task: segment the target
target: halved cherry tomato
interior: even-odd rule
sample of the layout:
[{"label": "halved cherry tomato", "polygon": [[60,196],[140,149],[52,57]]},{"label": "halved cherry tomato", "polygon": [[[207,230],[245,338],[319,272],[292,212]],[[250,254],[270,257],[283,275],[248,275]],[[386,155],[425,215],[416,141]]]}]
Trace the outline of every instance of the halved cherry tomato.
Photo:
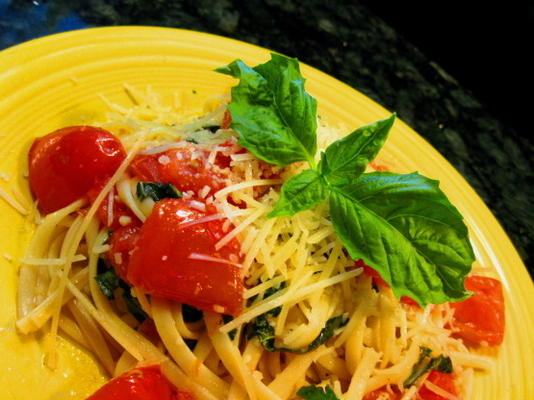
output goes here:
[{"label": "halved cherry tomato", "polygon": [[131,225],[133,226],[121,227],[112,232],[109,242],[111,248],[108,253],[108,261],[114,268],[118,276],[127,282],[127,271],[130,258],[130,254],[134,248],[137,241],[140,228],[138,225]]},{"label": "halved cherry tomato", "polygon": [[104,181],[113,174],[125,158],[126,154],[120,141],[110,133],[103,129],[89,126],[74,126],[55,131],[34,141],[29,152],[29,180],[32,191],[38,201],[39,209],[44,213],[49,213],[59,209],[86,195],[88,191],[98,183]]},{"label": "halved cherry tomato", "polygon": [[399,400],[401,399],[401,395],[397,393],[393,393],[389,391],[384,387],[383,387],[366,394],[363,398],[363,400]]},{"label": "halved cherry tomato", "polygon": [[[113,230],[117,229],[123,226],[140,225],[141,221],[135,215],[125,204],[114,196],[112,198],[112,214],[113,218],[110,224],[108,213],[108,197],[106,196],[99,206],[96,214],[102,224],[103,225]],[[100,184],[89,190],[87,194],[91,203],[93,203],[105,184]],[[127,223],[121,223],[121,217],[127,217]]]},{"label": "halved cherry tomato", "polygon": [[[360,260],[355,261],[355,266],[359,268],[363,268],[363,271],[366,275],[371,276],[375,285],[389,287],[389,285],[386,281],[381,278],[377,271],[370,266],[366,265],[364,261],[360,259]],[[417,307],[419,307],[418,303],[414,301],[414,300],[407,296],[402,296],[400,300],[402,303]]]},{"label": "halved cherry tomato", "polygon": [[476,293],[464,301],[450,304],[455,310],[453,322],[454,328],[458,329],[454,336],[462,338],[474,344],[479,344],[498,345],[502,343],[504,335],[505,323],[505,316],[503,292],[501,282],[493,278],[478,276],[469,276],[464,283],[467,289]]},{"label": "halved cherry tomato", "polygon": [[176,389],[163,375],[160,370],[159,366],[149,366],[147,367],[135,368],[113,379],[88,398],[86,400],[185,400],[194,400],[194,397],[188,392]]},{"label": "halved cherry tomato", "polygon": [[[456,396],[457,392],[454,381],[454,377],[453,374],[440,372],[441,371],[432,370],[429,374],[426,380],[430,382],[444,390],[449,393]],[[441,396],[427,388],[424,384],[418,392],[419,398],[423,400],[447,400],[445,397]]]},{"label": "halved cherry tomato", "polygon": [[217,251],[214,246],[224,235],[223,228],[223,220],[219,219],[197,223],[195,222],[216,213],[214,207],[206,205],[206,211],[198,210],[198,202],[182,199],[163,199],[156,203],[152,212],[140,229],[139,236],[129,261],[127,276],[129,282],[150,295],[188,304],[201,309],[233,315],[239,314],[243,305],[243,282],[242,271],[236,263],[240,261],[239,244],[234,240]]},{"label": "halved cherry tomato", "polygon": [[225,186],[225,178],[219,169],[221,165],[211,165],[206,162],[210,152],[191,145],[190,147],[178,148],[168,150],[161,153],[153,154],[140,154],[133,159],[129,167],[130,172],[142,181],[162,183],[171,183],[181,191],[186,191],[190,190],[197,193],[206,186],[210,187],[212,190],[211,194]]}]

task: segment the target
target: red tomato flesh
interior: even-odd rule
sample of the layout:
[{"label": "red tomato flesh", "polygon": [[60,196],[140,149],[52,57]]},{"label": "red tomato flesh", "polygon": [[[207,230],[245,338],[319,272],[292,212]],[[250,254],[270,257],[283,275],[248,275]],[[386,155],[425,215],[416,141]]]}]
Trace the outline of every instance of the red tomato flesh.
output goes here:
[{"label": "red tomato flesh", "polygon": [[215,165],[211,165],[206,162],[210,152],[192,146],[185,148],[176,148],[152,155],[142,154],[135,157],[132,161],[129,167],[130,172],[144,182],[171,183],[178,189],[185,192],[190,190],[197,193],[206,186],[211,188],[211,194],[225,186],[225,177],[221,172],[220,167],[226,167],[227,162],[221,165],[216,161]]},{"label": "red tomato flesh", "polygon": [[140,228],[138,225],[131,225],[133,226],[121,227],[112,232],[109,242],[111,248],[108,254],[108,261],[113,267],[118,276],[127,282],[127,272],[131,253],[136,245]]},{"label": "red tomato flesh", "polygon": [[[126,226],[140,225],[142,223],[128,207],[114,195],[111,202],[112,212],[112,219],[110,224],[108,210],[109,203],[107,195],[99,206],[96,214],[99,219],[101,224],[113,230]],[[89,190],[87,194],[91,203],[93,203],[100,192],[104,188],[104,183]],[[121,217],[127,217],[130,221],[125,224],[121,224]]]},{"label": "red tomato flesh", "polygon": [[194,398],[190,393],[176,389],[163,375],[160,370],[159,366],[149,366],[147,367],[135,368],[113,379],[88,398],[86,400],[190,400],[194,400]]},{"label": "red tomato flesh", "polygon": [[[138,237],[127,268],[127,280],[133,285],[151,295],[191,305],[200,309],[234,315],[238,315],[242,309],[244,288],[241,268],[233,263],[240,261],[239,244],[234,240],[219,250],[215,250],[215,244],[224,236],[222,219],[196,223],[200,219],[215,214],[216,210],[212,207],[206,206],[206,211],[201,211],[194,207],[199,202],[181,199],[164,199],[156,203],[152,212],[140,229]],[[217,258],[220,262],[203,259],[191,259],[192,254]]]},{"label": "red tomato flesh", "polygon": [[120,165],[125,158],[126,154],[120,141],[110,133],[103,129],[89,126],[74,126],[58,130],[35,140],[32,145],[29,152],[29,181],[31,189],[38,202],[39,210],[46,214],[64,207],[76,200],[84,197],[91,188],[110,177]]},{"label": "red tomato flesh", "polygon": [[451,307],[455,309],[454,318],[454,327],[459,330],[454,335],[474,344],[479,344],[498,345],[502,343],[504,335],[505,323],[505,316],[503,292],[501,282],[493,278],[478,276],[469,276],[464,283],[467,289],[476,293],[464,301],[450,304]]},{"label": "red tomato flesh", "polygon": [[[454,377],[452,374],[440,372],[441,371],[432,370],[429,374],[426,380],[430,382],[453,395],[457,396],[457,393],[454,381]],[[445,397],[441,396],[427,388],[427,387],[423,385],[418,393],[420,400],[447,400]]]}]

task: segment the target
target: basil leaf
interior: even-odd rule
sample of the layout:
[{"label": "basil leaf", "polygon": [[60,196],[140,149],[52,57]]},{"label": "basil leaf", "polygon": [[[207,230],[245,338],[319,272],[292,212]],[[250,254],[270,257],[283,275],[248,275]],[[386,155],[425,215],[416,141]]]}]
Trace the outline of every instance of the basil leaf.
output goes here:
[{"label": "basil leaf", "polygon": [[137,196],[141,201],[147,198],[151,198],[155,202],[156,202],[164,198],[180,198],[184,195],[171,183],[139,182],[136,188],[136,192]]},{"label": "basil leaf", "polygon": [[331,185],[344,185],[352,183],[356,178],[364,172],[368,163],[374,159],[385,142],[396,117],[395,113],[388,118],[359,128],[347,136],[332,143],[321,155],[321,161],[318,167],[320,172]]},{"label": "basil leaf", "polygon": [[419,378],[426,373],[431,370],[436,370],[445,373],[452,373],[453,369],[452,366],[452,362],[450,358],[442,355],[434,358],[430,356],[432,352],[431,349],[424,347],[420,347],[420,355],[417,363],[413,366],[412,371],[409,377],[403,383],[404,387],[409,387],[416,383]]},{"label": "basil leaf", "polygon": [[315,170],[306,170],[299,174],[292,177],[284,183],[281,189],[281,196],[274,208],[268,216],[268,218],[282,216],[291,216],[301,211],[309,209],[318,203],[324,200],[328,197],[328,187],[319,173]]},{"label": "basil leaf", "polygon": [[122,297],[128,310],[139,322],[143,322],[148,317],[140,305],[137,299],[131,295],[131,287],[124,281],[117,276],[114,269],[112,268],[98,274],[94,278],[98,284],[103,294],[109,299],[114,299],[116,290],[120,288],[122,292]]},{"label": "basil leaf", "polygon": [[216,71],[240,79],[239,85],[232,87],[232,101],[228,106],[232,119],[231,127],[240,135],[238,143],[259,158],[270,163],[284,166],[297,161],[308,161],[313,166],[316,149],[316,101],[304,89],[304,79],[300,73],[298,60],[271,53],[271,60],[252,69],[241,60],[237,60],[226,66],[216,69]]},{"label": "basil leaf", "polygon": [[297,392],[298,396],[305,400],[339,400],[332,389],[328,386],[324,388],[323,387],[307,386],[300,388]]},{"label": "basil leaf", "polygon": [[474,257],[462,217],[441,191],[437,182],[417,174],[400,175],[382,172],[362,175],[354,185],[337,189],[330,195],[330,211],[335,231],[353,259],[362,259],[379,273],[392,288],[397,297],[408,296],[423,306],[429,303],[438,304],[450,301],[463,301],[470,293],[464,290],[463,282],[471,267]]},{"label": "basil leaf", "polygon": [[275,345],[274,327],[269,323],[268,312],[257,317],[252,324],[252,333],[249,337],[257,336],[262,346],[269,352],[282,351],[300,354],[307,353],[314,350],[332,338],[336,330],[346,325],[348,321],[348,319],[341,315],[331,318],[326,322],[325,326],[318,335],[308,346],[297,349],[289,348]]},{"label": "basil leaf", "polygon": [[120,280],[115,273],[112,269],[106,271],[95,276],[94,280],[95,279],[99,286],[103,294],[109,299],[114,299],[114,291],[120,287]]}]

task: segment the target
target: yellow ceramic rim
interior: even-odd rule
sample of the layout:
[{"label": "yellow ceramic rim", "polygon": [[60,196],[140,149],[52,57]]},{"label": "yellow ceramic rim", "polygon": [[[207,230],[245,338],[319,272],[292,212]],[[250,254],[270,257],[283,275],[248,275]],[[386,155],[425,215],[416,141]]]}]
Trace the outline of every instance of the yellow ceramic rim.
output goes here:
[{"label": "yellow ceramic rim", "polygon": [[[126,106],[130,103],[122,88],[124,82],[140,88],[149,84],[168,99],[177,90],[183,92],[192,107],[199,106],[208,95],[226,92],[234,82],[231,78],[214,73],[213,69],[239,57],[251,65],[268,60],[269,50],[234,40],[208,34],[175,29],[148,27],[108,27],[69,32],[33,40],[0,52],[0,188],[9,194],[15,188],[28,196],[27,180],[22,176],[26,168],[26,154],[32,139],[64,126],[89,123],[100,118],[107,110],[99,95]],[[399,172],[417,171],[441,181],[441,187],[464,216],[469,227],[479,265],[489,268],[504,284],[507,311],[506,342],[498,349],[480,349],[480,353],[496,357],[497,361],[489,374],[477,374],[475,385],[475,399],[521,399],[534,398],[533,380],[529,376],[534,367],[533,315],[534,301],[532,281],[516,250],[498,222],[475,192],[454,168],[434,149],[407,125],[398,120],[387,144],[379,157]],[[42,364],[42,344],[39,337],[21,338],[14,332],[17,261],[22,255],[32,230],[31,224],[4,202],[0,200],[0,337],[0,385],[5,399],[83,399],[103,382],[101,372],[87,353],[63,339],[60,345],[60,368],[50,372]],[[386,117],[389,112],[351,87],[311,67],[303,65],[301,70],[307,79],[307,89],[318,101],[320,114],[332,124],[340,124],[352,128]]]}]

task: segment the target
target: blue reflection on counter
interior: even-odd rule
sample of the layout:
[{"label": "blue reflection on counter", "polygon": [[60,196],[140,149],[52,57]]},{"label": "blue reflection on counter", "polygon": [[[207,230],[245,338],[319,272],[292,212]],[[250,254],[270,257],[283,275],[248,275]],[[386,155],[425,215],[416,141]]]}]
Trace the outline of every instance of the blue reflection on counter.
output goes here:
[{"label": "blue reflection on counter", "polygon": [[60,9],[56,7],[51,10],[51,4],[44,2],[25,0],[0,0],[0,50],[23,42],[31,39],[55,33],[84,28],[89,26],[79,18],[77,14],[73,12],[67,7]]}]

